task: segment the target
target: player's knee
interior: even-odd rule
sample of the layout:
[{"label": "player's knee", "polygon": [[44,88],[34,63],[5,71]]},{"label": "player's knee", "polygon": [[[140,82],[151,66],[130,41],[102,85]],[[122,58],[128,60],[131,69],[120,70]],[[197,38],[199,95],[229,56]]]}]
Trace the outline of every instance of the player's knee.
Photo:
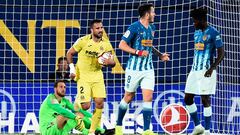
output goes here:
[{"label": "player's knee", "polygon": [[211,103],[210,100],[210,96],[206,95],[205,96],[201,96],[203,106],[205,107],[209,107]]},{"label": "player's knee", "polygon": [[152,100],[152,95],[150,94],[145,95],[143,96],[143,100],[146,102],[151,102]]},{"label": "player's knee", "polygon": [[125,93],[124,98],[124,99],[126,103],[130,103],[134,97],[135,95],[135,93]]},{"label": "player's knee", "polygon": [[81,103],[81,108],[84,110],[88,110],[90,107],[91,103],[89,102],[84,102],[86,103]]},{"label": "player's knee", "polygon": [[67,122],[68,118],[65,117],[61,115],[58,115],[57,118],[57,125],[58,129],[63,129],[63,128]]},{"label": "player's knee", "polygon": [[185,104],[187,105],[191,105],[195,102],[193,102],[193,98],[186,96],[185,95],[184,100]]},{"label": "player's knee", "polygon": [[185,93],[184,101],[186,105],[192,105],[194,102],[194,96],[196,95],[193,94]]},{"label": "player's knee", "polygon": [[101,109],[104,107],[104,99],[102,98],[96,98],[94,99],[96,108]]}]

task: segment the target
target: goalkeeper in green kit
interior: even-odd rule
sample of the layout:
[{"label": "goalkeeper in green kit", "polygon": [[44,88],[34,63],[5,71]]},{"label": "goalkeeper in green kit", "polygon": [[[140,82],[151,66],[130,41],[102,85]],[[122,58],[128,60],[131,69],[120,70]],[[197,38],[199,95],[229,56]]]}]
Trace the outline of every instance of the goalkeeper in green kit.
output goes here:
[{"label": "goalkeeper in green kit", "polygon": [[[64,97],[66,92],[66,86],[64,81],[63,80],[59,80],[55,82],[54,87],[54,94],[49,94],[46,98],[41,105],[39,115],[40,127],[40,131],[42,135],[67,135],[71,130],[75,128],[76,130],[80,131],[82,135],[88,135],[88,130],[90,127],[92,114],[84,110],[80,109],[78,110],[80,111],[75,111],[73,105],[69,100]],[[96,128],[96,132],[102,134],[106,131],[105,130],[101,128]]]}]

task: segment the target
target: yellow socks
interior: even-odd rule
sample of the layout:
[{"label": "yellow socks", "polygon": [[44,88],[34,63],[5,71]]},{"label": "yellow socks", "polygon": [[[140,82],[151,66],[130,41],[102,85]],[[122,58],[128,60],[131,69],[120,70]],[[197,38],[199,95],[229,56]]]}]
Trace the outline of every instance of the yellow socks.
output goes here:
[{"label": "yellow socks", "polygon": [[91,126],[89,131],[90,133],[94,133],[97,127],[99,127],[101,121],[102,113],[102,109],[100,109],[96,108],[94,112],[92,117],[92,121]]}]

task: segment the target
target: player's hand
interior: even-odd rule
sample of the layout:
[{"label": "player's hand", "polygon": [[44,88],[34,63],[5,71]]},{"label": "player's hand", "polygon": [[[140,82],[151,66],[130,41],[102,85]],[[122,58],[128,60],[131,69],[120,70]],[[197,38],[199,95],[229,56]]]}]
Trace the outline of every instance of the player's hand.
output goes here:
[{"label": "player's hand", "polygon": [[143,57],[147,57],[149,54],[149,52],[144,50],[143,51],[142,57],[143,55]]},{"label": "player's hand", "polygon": [[79,112],[76,112],[75,115],[78,115],[76,116],[81,119],[85,116],[81,113]]},{"label": "player's hand", "polygon": [[214,69],[215,68],[211,68],[207,70],[204,75],[206,77],[211,77],[212,73]]},{"label": "player's hand", "polygon": [[81,117],[77,115],[75,118],[75,119],[77,123],[76,127],[75,128],[76,130],[81,131],[85,128],[84,123]]},{"label": "player's hand", "polygon": [[168,53],[163,53],[160,58],[162,61],[169,61],[170,59],[169,55],[170,56]]},{"label": "player's hand", "polygon": [[107,66],[114,67],[116,65],[115,61],[111,58],[107,59],[105,59],[104,62],[103,66]]},{"label": "player's hand", "polygon": [[75,112],[76,115],[75,120],[77,121],[81,119],[82,119],[80,115],[77,115]]},{"label": "player's hand", "polygon": [[75,74],[71,73],[70,73],[69,77],[72,79],[73,79],[77,76]]},{"label": "player's hand", "polygon": [[149,54],[149,52],[145,50],[136,50],[135,54],[139,56],[147,57]]}]

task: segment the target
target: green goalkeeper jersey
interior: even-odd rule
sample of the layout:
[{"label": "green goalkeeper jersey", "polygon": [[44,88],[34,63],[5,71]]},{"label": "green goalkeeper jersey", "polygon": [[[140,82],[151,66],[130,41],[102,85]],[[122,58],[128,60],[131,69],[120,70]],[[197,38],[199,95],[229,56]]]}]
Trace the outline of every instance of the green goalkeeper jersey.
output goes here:
[{"label": "green goalkeeper jersey", "polygon": [[40,127],[40,131],[47,129],[47,128],[55,118],[59,115],[61,115],[67,118],[74,119],[75,119],[76,115],[72,112],[74,112],[74,108],[72,103],[67,99],[63,97],[59,103],[54,94],[49,94],[46,99],[45,99],[41,105],[39,115]]}]

